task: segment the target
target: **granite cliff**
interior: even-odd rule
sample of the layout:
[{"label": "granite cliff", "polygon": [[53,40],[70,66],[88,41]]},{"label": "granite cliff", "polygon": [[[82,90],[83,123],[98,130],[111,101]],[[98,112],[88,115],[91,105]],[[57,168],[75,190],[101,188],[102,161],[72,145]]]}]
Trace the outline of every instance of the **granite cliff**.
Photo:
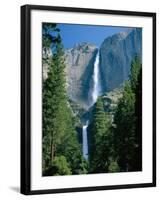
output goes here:
[{"label": "granite cliff", "polygon": [[83,108],[87,108],[89,105],[89,93],[91,86],[92,83],[93,65],[97,51],[97,49],[95,45],[85,42],[83,43],[77,44],[71,49],[69,49],[65,51],[66,69],[67,92],[68,95],[71,100],[76,102],[80,104]]},{"label": "granite cliff", "polygon": [[135,55],[139,56],[141,59],[142,55],[142,34],[141,29],[137,28],[135,28],[130,31],[126,32],[122,32],[114,35],[105,39],[102,44],[100,48],[100,62],[101,80],[102,90],[103,92],[107,92],[112,90],[116,88],[124,82],[124,80],[128,79],[128,74],[129,76],[130,70],[131,62]]}]

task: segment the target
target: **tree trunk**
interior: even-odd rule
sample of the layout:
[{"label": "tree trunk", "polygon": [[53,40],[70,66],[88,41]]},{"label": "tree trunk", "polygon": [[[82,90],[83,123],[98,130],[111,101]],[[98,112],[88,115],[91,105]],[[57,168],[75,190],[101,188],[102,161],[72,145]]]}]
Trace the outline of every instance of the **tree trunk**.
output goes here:
[{"label": "tree trunk", "polygon": [[55,156],[55,151],[56,147],[55,149],[55,143],[54,145],[52,141],[51,148],[51,164]]}]

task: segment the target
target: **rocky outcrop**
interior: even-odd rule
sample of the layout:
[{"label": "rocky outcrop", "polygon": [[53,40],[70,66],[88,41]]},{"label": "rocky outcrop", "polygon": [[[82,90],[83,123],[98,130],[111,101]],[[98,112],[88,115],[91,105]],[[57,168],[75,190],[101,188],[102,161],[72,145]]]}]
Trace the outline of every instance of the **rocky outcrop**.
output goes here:
[{"label": "rocky outcrop", "polygon": [[66,69],[67,89],[67,93],[71,100],[81,104],[80,105],[84,108],[88,108],[87,107],[89,104],[88,93],[89,89],[91,86],[91,79],[93,72],[93,67],[95,58],[97,51],[97,49],[95,45],[85,42],[83,43],[77,44],[71,49],[69,49],[65,51]]},{"label": "rocky outcrop", "polygon": [[104,104],[105,111],[112,113],[114,113],[115,109],[117,106],[120,98],[122,98],[123,94],[123,88],[119,87],[121,88],[117,88],[109,92],[106,92],[108,93],[102,95],[102,99]]},{"label": "rocky outcrop", "polygon": [[48,76],[49,68],[50,63],[51,65],[52,56],[52,52],[50,48],[43,48],[42,51],[42,63],[43,67],[42,71],[43,77],[42,75],[44,81],[45,80],[46,80]]},{"label": "rocky outcrop", "polygon": [[130,71],[131,62],[135,55],[138,55],[141,59],[142,55],[142,32],[140,28],[134,28],[127,32],[125,32],[119,33],[105,39],[100,48],[100,66],[101,80],[102,90],[103,92],[107,92],[113,90],[113,89],[118,87],[128,78]]}]

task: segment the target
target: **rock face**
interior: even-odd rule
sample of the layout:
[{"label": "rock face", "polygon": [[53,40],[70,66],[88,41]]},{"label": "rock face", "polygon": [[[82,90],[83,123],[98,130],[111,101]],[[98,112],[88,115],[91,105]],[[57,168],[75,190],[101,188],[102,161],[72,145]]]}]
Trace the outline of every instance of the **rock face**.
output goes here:
[{"label": "rock face", "polygon": [[112,90],[116,88],[124,82],[124,80],[128,79],[128,74],[129,76],[130,70],[131,62],[135,55],[138,55],[141,59],[142,55],[142,32],[140,28],[135,28],[128,32],[122,32],[114,35],[105,39],[100,48],[100,66],[101,80],[102,90],[103,92],[107,92]]},{"label": "rock face", "polygon": [[95,45],[85,42],[80,44],[76,44],[72,49],[69,49],[65,51],[66,69],[67,88],[67,92],[70,99],[78,103],[83,107],[85,108],[89,105],[89,101],[88,96],[89,98],[88,92],[91,86],[92,79],[93,69],[94,62],[97,51],[97,49]]},{"label": "rock face", "polygon": [[51,62],[52,57],[52,53],[51,49],[44,49],[43,47],[42,52],[42,59],[43,67],[42,72],[43,76],[42,76],[44,81],[45,80],[46,80],[48,76],[49,69],[49,65]]},{"label": "rock face", "polygon": [[116,108],[120,98],[123,96],[123,88],[119,87],[121,88],[117,88],[109,92],[106,92],[108,93],[102,95],[102,99],[104,104],[104,107],[107,112],[113,113],[115,112],[115,108]]}]

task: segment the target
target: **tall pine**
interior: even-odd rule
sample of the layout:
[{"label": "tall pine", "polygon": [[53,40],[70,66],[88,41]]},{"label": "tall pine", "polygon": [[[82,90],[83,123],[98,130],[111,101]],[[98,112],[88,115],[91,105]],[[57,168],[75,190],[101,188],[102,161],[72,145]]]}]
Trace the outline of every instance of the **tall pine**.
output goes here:
[{"label": "tall pine", "polygon": [[123,96],[118,105],[117,110],[115,114],[114,123],[116,124],[116,128],[114,132],[114,136],[115,150],[120,168],[121,171],[130,171],[131,167],[131,162],[133,158],[134,150],[135,129],[135,106],[134,108],[135,102],[135,95],[132,90],[129,82],[126,82],[124,89]]},{"label": "tall pine", "polygon": [[[87,173],[86,169],[87,167],[86,163],[82,156],[81,147],[79,143],[78,144],[77,131],[76,133],[74,122],[69,103],[67,98],[65,84],[66,86],[65,73],[64,52],[60,34],[60,30],[57,28],[56,24],[48,24],[44,23],[43,26],[43,57],[43,67],[46,63],[48,67],[47,78],[43,82],[43,175],[63,175]],[[51,54],[47,53],[51,51]]]},{"label": "tall pine", "polygon": [[125,84],[123,93],[123,97],[120,100],[117,107],[114,119],[114,124],[115,122],[116,127],[114,131],[114,142],[115,156],[118,161],[118,164],[120,168],[120,171],[137,171],[141,170],[142,158],[141,153],[142,155],[142,120],[141,122],[142,116],[142,89],[141,91],[142,83],[141,64],[140,59],[136,56],[133,60],[131,64],[131,73],[129,79]]},{"label": "tall pine", "polygon": [[89,146],[89,155],[90,165],[90,169],[92,173],[95,173],[100,172],[98,173],[106,172],[108,171],[109,157],[110,152],[109,145],[110,145],[109,142],[110,133],[111,121],[110,117],[105,113],[102,99],[100,98],[98,98],[98,99],[95,106],[93,120],[89,128],[90,141]]}]

